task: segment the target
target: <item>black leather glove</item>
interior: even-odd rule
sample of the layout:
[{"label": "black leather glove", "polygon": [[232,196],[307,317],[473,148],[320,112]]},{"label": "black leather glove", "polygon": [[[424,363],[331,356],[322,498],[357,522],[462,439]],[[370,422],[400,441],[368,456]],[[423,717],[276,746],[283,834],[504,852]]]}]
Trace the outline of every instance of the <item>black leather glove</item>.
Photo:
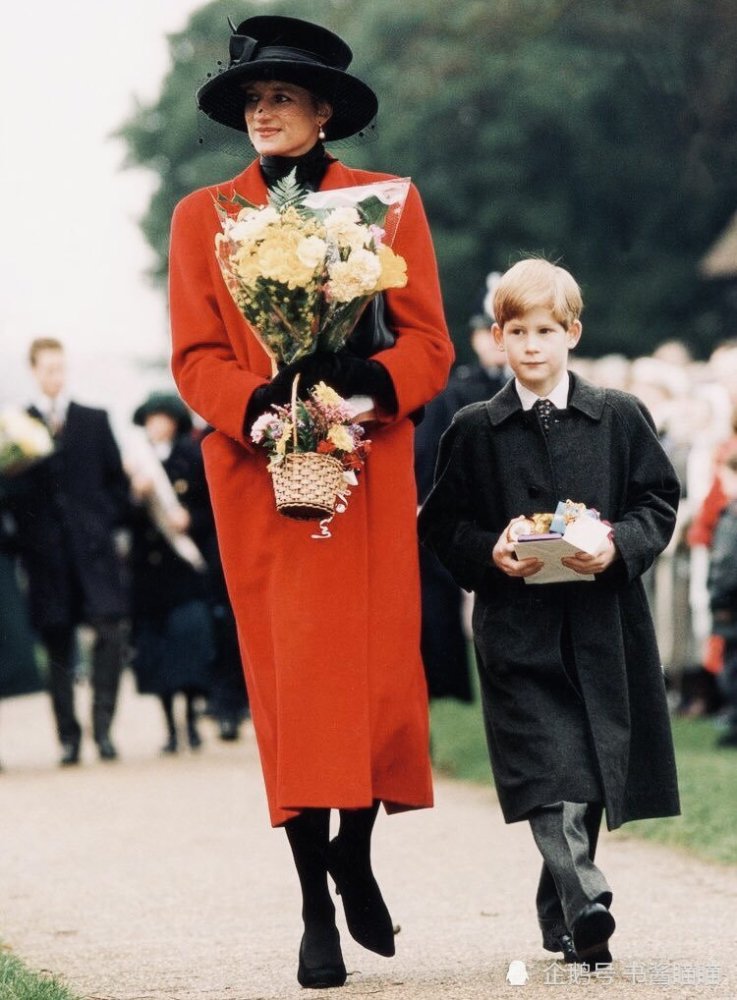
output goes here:
[{"label": "black leather glove", "polygon": [[303,399],[307,398],[310,390],[319,382],[324,381],[335,388],[333,379],[339,368],[339,362],[334,352],[315,352],[280,368],[272,380],[254,391],[249,400],[244,420],[244,435],[249,436],[253,422],[273,405],[287,405],[291,399],[293,382],[296,375],[300,375],[298,386],[298,398]]},{"label": "black leather glove", "polygon": [[380,363],[358,357],[348,350],[344,349],[337,352],[317,351],[281,368],[270,382],[256,389],[249,400],[244,421],[244,433],[248,437],[253,422],[273,405],[286,405],[291,399],[293,381],[296,375],[300,375],[297,394],[300,399],[307,398],[311,389],[322,380],[343,397],[359,394],[371,396],[386,411],[395,412],[398,404],[393,384],[389,373]]},{"label": "black leather glove", "polygon": [[394,413],[398,405],[394,385],[388,372],[379,362],[361,358],[344,349],[336,353],[337,369],[324,379],[339,393],[346,398],[358,394],[370,396],[377,401],[382,408]]}]

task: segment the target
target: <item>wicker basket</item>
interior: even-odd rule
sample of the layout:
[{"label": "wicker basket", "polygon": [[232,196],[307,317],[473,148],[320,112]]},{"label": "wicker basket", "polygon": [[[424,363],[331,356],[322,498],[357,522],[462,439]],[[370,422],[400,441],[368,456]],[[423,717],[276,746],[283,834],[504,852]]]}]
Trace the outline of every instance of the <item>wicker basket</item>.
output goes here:
[{"label": "wicker basket", "polygon": [[343,483],[343,467],[341,462],[329,455],[313,452],[289,453],[281,463],[272,470],[272,480],[278,513],[285,516],[305,520],[319,520],[333,513],[337,494]]},{"label": "wicker basket", "polygon": [[[286,455],[281,463],[271,470],[277,510],[281,515],[302,520],[319,520],[333,514],[337,495],[343,483],[343,466],[340,461],[328,454],[295,451]],[[296,409],[299,373],[294,380],[292,388],[292,409],[294,445],[297,446],[297,416]]]}]

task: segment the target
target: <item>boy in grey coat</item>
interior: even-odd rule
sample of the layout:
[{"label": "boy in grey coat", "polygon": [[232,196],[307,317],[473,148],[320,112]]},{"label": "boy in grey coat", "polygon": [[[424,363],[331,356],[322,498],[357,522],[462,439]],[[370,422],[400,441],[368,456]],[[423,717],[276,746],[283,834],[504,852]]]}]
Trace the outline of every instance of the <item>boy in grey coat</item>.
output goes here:
[{"label": "boy in grey coat", "polygon": [[[544,948],[593,967],[610,963],[609,938],[614,929],[610,888],[593,858],[604,809],[610,830],[633,819],[679,813],[676,773],[661,664],[641,576],[667,544],[674,529],[679,493],[678,478],[659,443],[649,414],[635,396],[597,388],[567,370],[568,354],[581,337],[579,286],[567,271],[543,260],[521,260],[503,276],[494,295],[495,335],[516,377],[490,400],[461,409],[441,441],[434,486],[420,514],[420,533],[462,587],[476,592],[473,624],[487,741],[499,800],[506,822],[527,820],[544,861],[536,901]],[[515,556],[515,530],[522,517],[554,510],[558,501],[570,499],[596,509],[613,530],[596,555],[577,552],[561,561],[573,572],[573,582],[532,584],[544,563]]]}]

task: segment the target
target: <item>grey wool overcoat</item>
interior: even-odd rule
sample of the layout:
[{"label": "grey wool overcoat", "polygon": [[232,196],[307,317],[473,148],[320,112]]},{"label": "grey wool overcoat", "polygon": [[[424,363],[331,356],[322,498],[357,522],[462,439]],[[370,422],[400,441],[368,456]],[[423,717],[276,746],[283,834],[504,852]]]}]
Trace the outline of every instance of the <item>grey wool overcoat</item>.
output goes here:
[{"label": "grey wool overcoat", "polygon": [[[523,819],[536,807],[558,801],[603,801],[610,830],[631,819],[678,814],[679,808],[676,773],[662,668],[641,575],[666,546],[673,532],[679,495],[679,481],[656,436],[651,417],[635,397],[624,392],[601,389],[572,374],[568,408],[555,413],[550,431],[545,435],[533,411],[523,411],[513,380],[490,400],[462,408],[441,441],[433,488],[420,513],[420,534],[463,588],[476,593],[473,623],[487,739],[498,796],[507,823]],[[554,510],[559,499],[586,503],[612,524],[618,559],[593,581],[532,585],[496,569],[490,555],[499,536],[514,516]]]}]

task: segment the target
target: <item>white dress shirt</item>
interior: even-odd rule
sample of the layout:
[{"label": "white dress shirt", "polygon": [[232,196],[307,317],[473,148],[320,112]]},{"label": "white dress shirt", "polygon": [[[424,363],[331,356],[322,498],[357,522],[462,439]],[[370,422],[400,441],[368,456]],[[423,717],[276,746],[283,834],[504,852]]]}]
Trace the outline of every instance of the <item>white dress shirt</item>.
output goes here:
[{"label": "white dress shirt", "polygon": [[551,392],[544,397],[540,397],[535,393],[523,386],[517,378],[515,378],[515,387],[524,411],[530,410],[539,399],[546,398],[558,409],[566,409],[567,407],[570,379],[567,370],[561,379]]}]

